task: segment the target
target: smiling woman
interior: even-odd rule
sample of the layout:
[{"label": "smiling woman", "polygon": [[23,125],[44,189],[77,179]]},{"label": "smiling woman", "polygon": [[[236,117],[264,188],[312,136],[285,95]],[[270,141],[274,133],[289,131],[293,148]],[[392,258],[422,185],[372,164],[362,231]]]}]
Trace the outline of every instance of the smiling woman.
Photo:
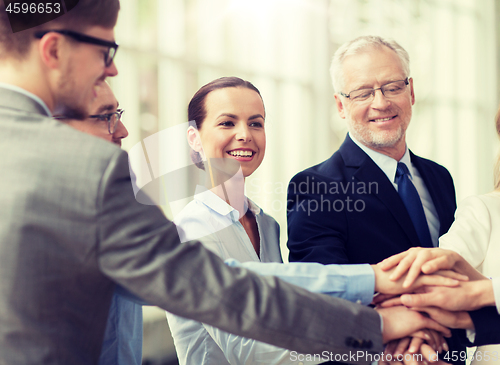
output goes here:
[{"label": "smiling woman", "polygon": [[[264,158],[266,143],[264,124],[265,116],[263,101],[257,88],[247,81],[234,77],[224,77],[211,82],[200,89],[193,97],[188,108],[188,116],[192,124],[188,129],[187,138],[193,152],[192,157],[197,166],[204,169],[210,177],[206,187],[199,186],[193,199],[174,219],[183,242],[199,237],[204,245],[224,259],[233,258],[241,262],[255,261],[268,262],[282,262],[279,244],[279,226],[275,220],[244,195],[244,182],[259,166]],[[260,362],[279,364],[290,364],[290,352],[264,343],[232,335],[204,324],[166,313],[174,340],[180,364],[204,364],[208,365],[241,364]]]},{"label": "smiling woman", "polygon": [[[190,104],[190,112],[195,122],[199,135],[193,126],[188,129],[188,139],[192,148],[205,160],[209,158],[231,158],[240,162],[244,177],[251,175],[261,163],[264,157],[266,141],[264,128],[265,114],[263,102],[259,92],[254,88],[248,88],[243,80],[235,78],[223,78],[207,85],[207,89],[217,88],[207,94],[203,100]],[[195,114],[194,110],[201,111],[201,107],[205,116]],[[237,85],[241,82],[242,86],[224,86],[227,85]]]}]

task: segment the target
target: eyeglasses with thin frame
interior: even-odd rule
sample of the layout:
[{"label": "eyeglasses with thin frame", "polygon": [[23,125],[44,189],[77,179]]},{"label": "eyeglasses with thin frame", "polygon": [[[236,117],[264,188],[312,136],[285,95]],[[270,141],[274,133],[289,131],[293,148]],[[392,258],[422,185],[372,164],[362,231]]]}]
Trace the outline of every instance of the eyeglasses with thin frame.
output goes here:
[{"label": "eyeglasses with thin frame", "polygon": [[34,33],[34,35],[37,39],[41,39],[46,34],[52,32],[58,33],[70,37],[79,42],[101,46],[109,48],[108,49],[107,53],[104,53],[104,58],[105,66],[108,67],[112,64],[118,48],[119,46],[117,43],[86,35],[75,31],[67,30],[61,29],[63,30],[46,30]]},{"label": "eyeglasses with thin frame", "polygon": [[346,98],[347,98],[354,102],[359,102],[372,101],[374,98],[376,90],[380,90],[384,96],[384,97],[389,98],[394,97],[403,93],[406,89],[406,87],[409,83],[409,79],[407,78],[403,80],[394,81],[383,85],[379,88],[361,89],[352,91],[348,94],[341,92],[338,93]]},{"label": "eyeglasses with thin frame", "polygon": [[107,122],[108,130],[109,134],[114,134],[121,119],[122,114],[124,113],[124,109],[117,109],[117,111],[112,113],[106,113],[102,114],[90,115],[89,118],[96,119],[99,121],[103,121]]}]

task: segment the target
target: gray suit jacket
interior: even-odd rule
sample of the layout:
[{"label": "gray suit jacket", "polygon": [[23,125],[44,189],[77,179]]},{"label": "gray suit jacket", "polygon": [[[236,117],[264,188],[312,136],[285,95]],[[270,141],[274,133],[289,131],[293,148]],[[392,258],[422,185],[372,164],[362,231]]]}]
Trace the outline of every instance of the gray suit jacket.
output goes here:
[{"label": "gray suit jacket", "polygon": [[[180,243],[176,228],[155,206],[142,205],[136,202],[131,185],[126,153],[109,143],[77,131],[48,117],[36,101],[20,93],[0,87],[0,165],[2,173],[0,204],[0,365],[59,364],[64,365],[97,364],[111,298],[116,283],[150,303],[159,306],[172,313],[216,326],[226,331],[304,353],[320,353],[324,351],[341,354],[358,351],[361,343],[372,353],[381,351],[380,317],[371,309],[335,298],[313,294],[272,277],[261,277],[243,269],[230,268],[198,242]],[[353,362],[366,363],[366,359],[360,358]]]}]

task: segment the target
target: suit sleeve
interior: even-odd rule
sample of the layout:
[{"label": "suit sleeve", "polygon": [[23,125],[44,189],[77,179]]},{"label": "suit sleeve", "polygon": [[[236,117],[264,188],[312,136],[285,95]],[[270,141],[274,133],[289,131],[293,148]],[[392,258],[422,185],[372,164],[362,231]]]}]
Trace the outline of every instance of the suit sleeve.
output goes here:
[{"label": "suit sleeve", "polygon": [[[318,192],[318,188],[321,184],[318,179],[314,180],[314,176],[305,171],[293,177],[288,188],[287,206],[288,234],[289,262],[316,262],[324,264],[349,264],[345,244],[347,240],[347,228],[348,224],[344,209],[336,209],[335,204],[345,204],[342,198],[339,203],[330,196],[328,190]],[[335,197],[342,197],[340,194]]]},{"label": "suit sleeve", "polygon": [[500,344],[500,316],[498,295],[500,287],[500,278],[494,277],[492,279],[495,298],[496,306],[485,307],[475,311],[469,312],[475,328],[475,340],[472,344],[466,342],[466,346],[477,346],[493,344]]},{"label": "suit sleeve", "polygon": [[[97,259],[104,274],[137,296],[174,314],[209,324],[225,331],[303,353],[313,354],[325,351],[349,356],[351,351],[357,351],[349,343],[358,341],[345,341],[351,338],[371,341],[369,353],[378,353],[383,349],[379,315],[372,309],[343,300],[309,292],[273,277],[262,277],[244,269],[227,267],[220,258],[206,249],[198,242],[188,242],[181,244],[176,228],[172,222],[168,221],[157,207],[139,204],[135,200],[131,185],[126,153],[116,153],[104,172],[97,200],[98,216]],[[367,363],[366,358],[357,358],[349,362]]]},{"label": "suit sleeve", "polygon": [[500,316],[497,311],[497,307],[492,306],[469,312],[469,313],[474,324],[476,334],[474,343],[465,345],[472,346],[479,346],[491,344],[500,344]]}]

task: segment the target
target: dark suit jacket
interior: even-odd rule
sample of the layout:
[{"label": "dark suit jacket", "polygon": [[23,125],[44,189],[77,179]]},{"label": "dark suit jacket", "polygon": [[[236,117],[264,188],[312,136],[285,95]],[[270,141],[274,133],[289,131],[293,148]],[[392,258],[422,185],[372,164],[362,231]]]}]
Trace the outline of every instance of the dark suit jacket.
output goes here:
[{"label": "dark suit jacket", "polygon": [[499,315],[496,307],[487,307],[483,308],[469,313],[474,324],[476,334],[474,343],[470,344],[466,339],[466,345],[471,346],[477,346],[493,344],[500,344],[500,315]]},{"label": "dark suit jacket", "polygon": [[[325,264],[351,264],[366,263],[375,264],[386,258],[415,246],[420,246],[416,232],[409,215],[395,188],[381,169],[348,136],[337,152],[324,162],[299,173],[291,180],[288,190],[288,247],[290,251],[290,261],[302,261],[319,262]],[[456,206],[454,185],[451,176],[445,168],[431,161],[419,157],[411,153],[411,160],[420,173],[434,202],[440,221],[440,235],[446,233],[453,222]]]},{"label": "dark suit jacket", "polygon": [[[390,256],[420,245],[417,234],[407,211],[393,184],[367,154],[363,151],[347,136],[340,148],[329,159],[294,176],[289,184],[287,205],[288,213],[288,247],[290,251],[289,261],[319,262],[325,264],[357,264],[364,263],[375,264]],[[440,235],[446,233],[453,222],[456,205],[454,185],[450,174],[445,168],[429,160],[417,156],[410,152],[412,162],[422,177],[434,203],[440,222]]]},{"label": "dark suit jacket", "polygon": [[[88,365],[97,363],[115,283],[151,304],[159,306],[175,314],[216,326],[226,331],[305,353],[320,353],[325,350],[347,355],[359,342],[345,340],[362,338],[373,353],[383,350],[379,315],[369,308],[337,298],[314,294],[272,277],[262,277],[244,269],[230,268],[198,242],[181,243],[176,228],[156,206],[139,204],[135,199],[131,183],[127,153],[110,143],[75,130],[50,118],[39,103],[21,93],[0,87],[0,168],[2,172],[0,202],[0,365]],[[366,363],[367,359],[359,359],[358,363]]]}]

